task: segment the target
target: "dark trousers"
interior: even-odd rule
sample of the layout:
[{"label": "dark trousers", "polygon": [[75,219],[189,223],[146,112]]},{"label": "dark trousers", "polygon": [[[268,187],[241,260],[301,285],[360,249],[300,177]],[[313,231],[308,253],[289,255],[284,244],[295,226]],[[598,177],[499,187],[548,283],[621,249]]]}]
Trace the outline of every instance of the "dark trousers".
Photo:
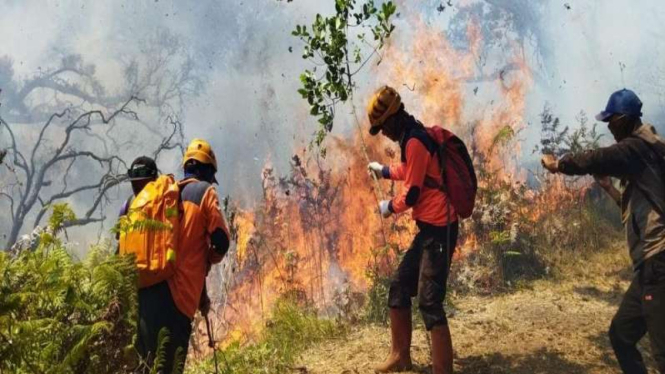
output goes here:
[{"label": "dark trousers", "polygon": [[418,295],[418,304],[427,330],[431,330],[435,325],[447,325],[447,320],[443,307],[443,303],[446,295],[448,274],[458,235],[458,223],[454,222],[448,226],[440,227],[419,223],[418,226],[420,230],[414,239],[411,246],[407,251],[398,267],[390,286],[388,305],[392,308],[411,308],[411,297]]},{"label": "dark trousers", "polygon": [[166,281],[158,284],[139,290],[139,315],[137,348],[140,355],[147,365],[152,367],[157,353],[159,332],[165,327],[168,331],[168,342],[164,347],[164,355],[165,361],[160,372],[164,374],[181,373],[181,370],[174,370],[174,362],[177,353],[183,369],[185,363],[191,331],[191,320],[177,309]]},{"label": "dark trousers", "polygon": [[665,253],[660,253],[644,262],[637,272],[627,291],[617,312],[612,321],[609,333],[611,343],[622,370],[627,374],[648,374],[643,358],[636,345],[647,332],[650,339],[654,358],[661,374],[665,374]]}]

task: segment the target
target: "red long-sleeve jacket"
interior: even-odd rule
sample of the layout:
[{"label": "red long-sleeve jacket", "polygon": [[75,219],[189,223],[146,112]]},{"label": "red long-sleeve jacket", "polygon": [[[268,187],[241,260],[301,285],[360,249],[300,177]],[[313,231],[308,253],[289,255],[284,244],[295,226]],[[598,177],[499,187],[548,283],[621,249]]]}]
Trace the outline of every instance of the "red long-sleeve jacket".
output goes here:
[{"label": "red long-sleeve jacket", "polygon": [[426,177],[438,185],[442,185],[442,178],[438,159],[436,155],[437,144],[429,137],[424,129],[409,129],[400,143],[402,151],[402,163],[384,167],[383,174],[384,178],[394,180],[403,181],[404,185],[400,193],[389,202],[389,210],[394,213],[402,213],[411,208],[413,220],[437,226],[444,226],[457,220],[457,215],[444,192],[439,189],[425,186]]}]

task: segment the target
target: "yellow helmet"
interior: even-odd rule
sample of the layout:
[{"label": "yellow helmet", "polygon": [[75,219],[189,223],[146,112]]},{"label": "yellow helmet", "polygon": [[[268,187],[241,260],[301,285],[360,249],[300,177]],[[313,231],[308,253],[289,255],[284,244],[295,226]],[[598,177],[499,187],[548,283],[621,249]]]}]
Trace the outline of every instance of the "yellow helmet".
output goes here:
[{"label": "yellow helmet", "polygon": [[375,135],[379,133],[383,124],[387,118],[396,113],[397,113],[401,106],[401,98],[398,92],[392,87],[385,85],[377,90],[374,94],[367,107],[368,115],[371,127],[369,131],[371,135]]},{"label": "yellow helmet", "polygon": [[198,161],[204,164],[208,164],[212,165],[215,171],[217,171],[217,161],[214,153],[209,143],[202,139],[192,139],[187,149],[183,158],[183,167],[186,162],[193,159]]}]

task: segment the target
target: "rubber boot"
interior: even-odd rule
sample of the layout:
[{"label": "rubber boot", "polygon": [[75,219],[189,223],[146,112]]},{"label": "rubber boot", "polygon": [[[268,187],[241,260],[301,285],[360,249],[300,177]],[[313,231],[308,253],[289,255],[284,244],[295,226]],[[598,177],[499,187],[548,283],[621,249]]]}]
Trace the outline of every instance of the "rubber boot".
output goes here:
[{"label": "rubber boot", "polygon": [[449,327],[446,325],[438,325],[431,329],[431,333],[432,367],[432,374],[453,374],[453,355],[452,342]]},{"label": "rubber boot", "polygon": [[385,362],[375,368],[375,373],[386,373],[404,371],[412,369],[412,363],[410,355],[410,351],[412,332],[411,308],[391,308],[389,313],[391,334],[391,351]]}]

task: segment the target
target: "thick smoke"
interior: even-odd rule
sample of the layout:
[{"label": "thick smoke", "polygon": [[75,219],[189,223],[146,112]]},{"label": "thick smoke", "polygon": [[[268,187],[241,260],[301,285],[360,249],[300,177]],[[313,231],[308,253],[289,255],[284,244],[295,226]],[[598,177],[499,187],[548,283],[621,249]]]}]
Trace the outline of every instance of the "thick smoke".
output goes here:
[{"label": "thick smoke", "polygon": [[[164,30],[178,36],[196,65],[198,75],[204,83],[203,90],[185,102],[180,113],[186,138],[202,137],[211,141],[220,161],[220,192],[248,205],[259,196],[261,170],[268,159],[279,171],[287,171],[288,161],[294,150],[305,147],[317,121],[307,115],[307,107],[297,93],[299,73],[308,66],[300,57],[301,45],[289,32],[298,24],[309,24],[316,13],[326,14],[333,10],[333,1],[297,0],[291,2],[271,0],[220,1],[206,0],[185,2],[157,0],[149,2],[124,1],[102,2],[76,1],[5,1],[0,2],[0,35],[2,39],[0,55],[12,59],[15,77],[27,77],[52,66],[64,54],[80,54],[86,62],[96,65],[96,77],[110,91],[121,92],[124,88],[118,86],[123,64],[141,54],[149,37]],[[625,86],[635,90],[644,102],[645,119],[658,125],[665,112],[665,69],[658,63],[665,54],[662,27],[665,11],[659,1],[596,0],[583,2],[511,0],[453,0],[450,7],[446,1],[400,2],[394,37],[397,47],[406,46],[416,27],[415,18],[447,35],[456,48],[469,48],[465,30],[471,21],[479,25],[483,39],[485,73],[493,74],[492,68],[501,66],[503,45],[516,42],[535,78],[528,92],[525,119],[529,124],[521,135],[526,140],[521,154],[523,162],[533,161],[531,151],[539,135],[538,116],[547,101],[567,125],[575,126],[575,117],[582,109],[591,116],[604,107],[609,93]],[[384,66],[378,65],[360,76],[356,104],[362,109],[362,101],[380,82],[376,80]],[[334,133],[348,136],[356,125],[346,116],[339,116]],[[162,171],[178,172],[178,155],[171,155],[159,160]],[[485,104],[481,85],[480,92],[464,110],[473,112]],[[140,146],[122,150],[122,157],[128,160],[140,155]],[[119,199],[130,193],[127,185],[115,195]],[[83,207],[86,201],[76,201],[74,207]],[[6,146],[6,139],[0,139],[0,146]]]}]

